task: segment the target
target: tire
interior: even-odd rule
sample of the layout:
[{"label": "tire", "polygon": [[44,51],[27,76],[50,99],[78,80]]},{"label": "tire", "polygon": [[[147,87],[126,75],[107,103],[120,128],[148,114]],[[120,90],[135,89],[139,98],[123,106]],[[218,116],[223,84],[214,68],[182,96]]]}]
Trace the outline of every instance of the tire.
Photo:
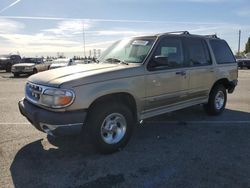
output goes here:
[{"label": "tire", "polygon": [[19,77],[19,73],[13,73],[14,77]]},{"label": "tire", "polygon": [[226,105],[227,99],[227,93],[225,87],[223,85],[219,85],[219,84],[213,87],[209,95],[209,99],[207,104],[204,105],[204,108],[206,112],[210,115],[220,115],[224,110]]},{"label": "tire", "polygon": [[11,72],[11,68],[12,66],[9,62],[6,67],[6,72]]},{"label": "tire", "polygon": [[38,73],[37,69],[33,69],[33,74],[34,74]]},{"label": "tire", "polygon": [[129,140],[132,134],[134,125],[133,116],[130,110],[126,105],[119,103],[114,102],[112,103],[104,103],[94,106],[92,110],[90,110],[89,115],[87,119],[87,133],[89,136],[91,142],[96,150],[101,153],[106,154],[115,152],[120,150],[125,147]]},{"label": "tire", "polygon": [[250,69],[250,67],[246,67],[249,69]]}]

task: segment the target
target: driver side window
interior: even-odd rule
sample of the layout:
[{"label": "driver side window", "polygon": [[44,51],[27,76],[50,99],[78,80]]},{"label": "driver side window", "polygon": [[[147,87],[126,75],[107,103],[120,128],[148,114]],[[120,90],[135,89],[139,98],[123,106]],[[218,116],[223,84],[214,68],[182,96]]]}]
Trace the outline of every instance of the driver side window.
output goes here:
[{"label": "driver side window", "polygon": [[154,67],[155,68],[159,67],[163,68],[174,68],[183,67],[183,59],[182,46],[181,39],[175,38],[165,38],[161,40],[153,55],[152,61],[150,63],[150,67]]}]

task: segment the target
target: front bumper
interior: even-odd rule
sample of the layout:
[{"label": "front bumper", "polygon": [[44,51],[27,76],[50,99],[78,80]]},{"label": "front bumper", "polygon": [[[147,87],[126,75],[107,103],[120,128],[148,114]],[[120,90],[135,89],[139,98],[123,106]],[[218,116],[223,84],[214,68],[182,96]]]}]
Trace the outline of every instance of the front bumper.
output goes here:
[{"label": "front bumper", "polygon": [[33,69],[30,69],[26,70],[28,69],[24,70],[26,69],[20,70],[16,69],[12,69],[11,72],[14,73],[24,74],[28,74],[33,73]]},{"label": "front bumper", "polygon": [[82,110],[69,112],[54,112],[43,109],[36,106],[30,103],[27,99],[24,99],[18,103],[19,109],[22,115],[26,117],[32,125],[42,132],[46,132],[48,134],[56,136],[69,135],[73,135],[81,133],[82,128],[86,118],[87,113],[86,110]]}]

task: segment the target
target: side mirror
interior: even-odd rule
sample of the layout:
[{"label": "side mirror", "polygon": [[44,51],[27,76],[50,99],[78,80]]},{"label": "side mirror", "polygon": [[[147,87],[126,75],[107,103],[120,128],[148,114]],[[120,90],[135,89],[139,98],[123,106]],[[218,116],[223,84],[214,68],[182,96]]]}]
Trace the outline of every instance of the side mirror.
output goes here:
[{"label": "side mirror", "polygon": [[168,58],[164,56],[156,56],[153,58],[152,67],[163,66],[168,66]]}]

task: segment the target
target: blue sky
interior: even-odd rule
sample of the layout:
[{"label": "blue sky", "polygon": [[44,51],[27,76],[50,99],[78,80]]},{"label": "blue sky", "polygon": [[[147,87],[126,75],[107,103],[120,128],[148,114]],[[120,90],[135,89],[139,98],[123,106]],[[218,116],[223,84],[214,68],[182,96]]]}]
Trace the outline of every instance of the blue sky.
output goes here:
[{"label": "blue sky", "polygon": [[104,49],[114,41],[126,37],[138,35],[143,35],[178,30],[188,30],[193,33],[198,34],[210,34],[217,33],[218,36],[227,40],[233,51],[237,51],[238,35],[238,30],[242,29],[242,40],[241,47],[243,50],[247,38],[250,37],[250,5],[249,0],[156,0],[152,1],[146,0],[139,0],[135,1],[131,0],[63,0],[0,0],[0,53],[8,53],[19,52],[23,55],[56,55],[57,52],[64,52],[67,56],[76,55],[83,55],[83,25],[84,23],[86,42],[86,50],[87,56],[90,49],[97,48]]}]

